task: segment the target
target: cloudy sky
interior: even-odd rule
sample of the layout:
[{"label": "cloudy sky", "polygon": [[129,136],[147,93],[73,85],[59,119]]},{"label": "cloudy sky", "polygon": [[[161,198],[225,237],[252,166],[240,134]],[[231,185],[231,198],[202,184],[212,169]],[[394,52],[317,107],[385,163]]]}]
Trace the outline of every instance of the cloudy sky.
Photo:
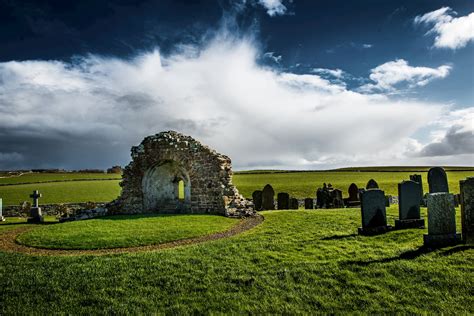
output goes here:
[{"label": "cloudy sky", "polygon": [[283,169],[326,169],[347,166],[394,165],[474,165],[474,1],[409,0],[405,1],[215,0],[110,0],[104,1],[0,0],[0,169],[29,168],[105,168],[115,164],[126,165],[130,159],[130,146],[139,144],[144,137],[165,130],[174,130],[190,135],[232,158],[234,169],[278,168]]}]

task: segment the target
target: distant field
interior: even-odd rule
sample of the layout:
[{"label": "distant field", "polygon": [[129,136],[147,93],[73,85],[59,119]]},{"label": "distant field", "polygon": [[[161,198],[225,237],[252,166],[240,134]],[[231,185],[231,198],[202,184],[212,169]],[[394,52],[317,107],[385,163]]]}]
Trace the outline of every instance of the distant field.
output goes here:
[{"label": "distant field", "polygon": [[[408,180],[410,175],[416,171],[403,171],[392,169],[396,167],[388,167],[383,171],[324,171],[302,172],[267,171],[238,172],[233,175],[233,182],[245,197],[250,198],[253,191],[261,188],[268,183],[274,187],[276,193],[281,192],[286,192],[298,198],[314,197],[316,189],[324,183],[331,183],[334,187],[343,191],[345,197],[349,186],[353,182],[363,188],[372,177],[387,194],[397,195],[397,184],[403,180]],[[66,180],[64,182],[36,183],[0,186],[0,196],[3,200],[4,205],[16,205],[23,201],[29,200],[29,194],[36,189],[43,193],[43,197],[40,201],[45,204],[50,203],[85,202],[89,201],[100,202],[110,201],[116,198],[120,193],[119,179],[121,175],[103,174],[29,174],[18,178],[0,179],[0,184],[6,181],[13,181],[9,184],[25,182],[40,182]],[[459,180],[464,179],[469,176],[474,176],[474,171],[447,171],[448,179],[451,192],[459,193]],[[423,179],[424,191],[428,192],[427,171],[415,173],[422,174]],[[91,181],[87,179],[97,179],[102,176],[105,180]],[[106,180],[112,177],[118,180]],[[420,167],[413,167],[417,171]],[[82,180],[80,181],[68,181],[70,180]]]},{"label": "distant field", "polygon": [[0,178],[0,185],[5,184],[31,183],[39,182],[60,181],[88,180],[89,179],[121,179],[121,174],[90,173],[28,173],[20,176],[8,177]]}]

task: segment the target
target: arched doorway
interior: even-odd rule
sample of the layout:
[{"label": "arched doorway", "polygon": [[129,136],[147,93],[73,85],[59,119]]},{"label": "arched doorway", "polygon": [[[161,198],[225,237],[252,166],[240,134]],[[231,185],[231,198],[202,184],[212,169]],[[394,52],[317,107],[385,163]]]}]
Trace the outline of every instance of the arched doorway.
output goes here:
[{"label": "arched doorway", "polygon": [[148,211],[155,211],[169,213],[185,211],[189,210],[191,199],[191,185],[188,172],[175,161],[163,161],[145,172],[142,182],[143,202],[144,209]]}]

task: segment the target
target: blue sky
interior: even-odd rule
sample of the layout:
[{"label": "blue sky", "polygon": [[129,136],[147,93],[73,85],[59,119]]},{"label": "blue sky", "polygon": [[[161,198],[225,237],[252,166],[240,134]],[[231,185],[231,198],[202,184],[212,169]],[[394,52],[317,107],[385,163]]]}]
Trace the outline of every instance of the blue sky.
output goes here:
[{"label": "blue sky", "polygon": [[0,1],[0,169],[54,167],[69,168],[103,168],[115,164],[125,165],[129,160],[129,148],[148,135],[171,129],[190,135],[230,156],[236,169],[270,168],[319,169],[366,165],[474,165],[474,1],[288,1],[281,0],[189,1],[84,1],[69,3],[62,1]]}]

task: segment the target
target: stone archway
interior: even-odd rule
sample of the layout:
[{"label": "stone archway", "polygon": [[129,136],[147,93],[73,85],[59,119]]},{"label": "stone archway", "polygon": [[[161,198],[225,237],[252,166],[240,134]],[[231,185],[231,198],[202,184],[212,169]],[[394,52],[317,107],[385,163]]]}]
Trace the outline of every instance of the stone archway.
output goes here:
[{"label": "stone archway", "polygon": [[[132,213],[158,212],[195,213],[218,214],[235,217],[254,216],[255,212],[252,203],[241,196],[238,191],[232,183],[232,172],[230,158],[215,151],[192,138],[173,131],[169,131],[146,137],[139,146],[132,147],[132,162],[123,170],[122,189],[121,195],[116,202],[117,212]],[[179,198],[179,181],[184,182],[184,193],[183,200]]]},{"label": "stone archway", "polygon": [[[185,212],[190,209],[191,201],[191,183],[189,174],[178,162],[167,160],[159,163],[155,166],[148,169],[145,173],[142,180],[143,204],[144,210],[150,211],[173,212]],[[179,183],[182,181],[184,185],[184,195],[182,199],[180,199],[179,188]]]}]

